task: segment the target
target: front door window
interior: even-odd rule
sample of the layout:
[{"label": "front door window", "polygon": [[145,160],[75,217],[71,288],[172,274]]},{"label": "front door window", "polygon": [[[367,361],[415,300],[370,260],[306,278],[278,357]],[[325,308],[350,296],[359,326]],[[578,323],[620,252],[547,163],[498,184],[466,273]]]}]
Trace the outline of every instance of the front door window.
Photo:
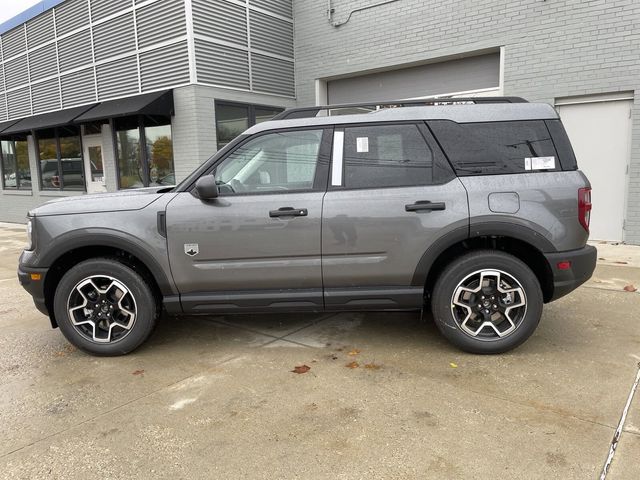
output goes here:
[{"label": "front door window", "polygon": [[323,130],[301,130],[297,131],[267,134],[256,138],[240,146],[221,163],[216,170],[215,175],[221,194],[258,193],[309,190],[312,189],[316,170],[317,161]]}]

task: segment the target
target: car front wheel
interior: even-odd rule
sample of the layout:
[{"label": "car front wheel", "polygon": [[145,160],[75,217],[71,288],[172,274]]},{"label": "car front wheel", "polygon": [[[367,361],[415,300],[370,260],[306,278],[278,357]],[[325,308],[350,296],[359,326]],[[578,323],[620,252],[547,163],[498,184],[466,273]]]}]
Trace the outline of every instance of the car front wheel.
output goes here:
[{"label": "car front wheel", "polygon": [[129,266],[115,259],[109,258],[98,258],[84,261],[74,266],[63,276],[56,289],[54,303],[54,311],[59,328],[70,343],[84,351],[99,356],[113,356],[127,354],[136,348],[147,339],[155,326],[158,316],[158,305],[152,290],[144,277]]},{"label": "car front wheel", "polygon": [[461,349],[472,353],[489,354],[506,352],[520,345],[532,335],[540,320],[543,304],[543,297],[537,277],[526,264],[512,255],[500,251],[484,250],[466,254],[447,266],[436,283],[432,297],[432,312],[438,328],[449,341]]}]

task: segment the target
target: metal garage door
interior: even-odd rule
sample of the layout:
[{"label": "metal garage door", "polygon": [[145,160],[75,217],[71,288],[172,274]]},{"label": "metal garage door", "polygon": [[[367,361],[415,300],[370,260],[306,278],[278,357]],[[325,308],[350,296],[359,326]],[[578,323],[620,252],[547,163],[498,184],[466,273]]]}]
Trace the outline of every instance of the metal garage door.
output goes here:
[{"label": "metal garage door", "polygon": [[610,98],[591,98],[587,102],[568,99],[564,101],[558,100],[556,104],[575,151],[579,167],[588,177],[592,185],[592,201],[594,205],[591,218],[591,239],[615,241],[622,241],[627,183],[627,170],[630,158],[631,120],[631,111],[632,101],[619,95],[618,100]]},{"label": "metal garage door", "polygon": [[499,88],[500,80],[500,52],[492,53],[448,61],[368,74],[328,81],[327,86],[327,99],[329,104],[334,104],[418,98],[438,95],[481,90],[495,90]]}]

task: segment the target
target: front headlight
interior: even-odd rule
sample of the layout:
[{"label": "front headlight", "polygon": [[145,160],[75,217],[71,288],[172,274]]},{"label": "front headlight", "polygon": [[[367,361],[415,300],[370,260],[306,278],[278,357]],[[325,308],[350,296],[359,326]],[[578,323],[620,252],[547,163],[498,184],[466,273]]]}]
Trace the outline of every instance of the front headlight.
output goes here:
[{"label": "front headlight", "polygon": [[33,250],[34,245],[33,238],[33,219],[29,218],[26,226],[27,236],[27,243],[26,250]]}]

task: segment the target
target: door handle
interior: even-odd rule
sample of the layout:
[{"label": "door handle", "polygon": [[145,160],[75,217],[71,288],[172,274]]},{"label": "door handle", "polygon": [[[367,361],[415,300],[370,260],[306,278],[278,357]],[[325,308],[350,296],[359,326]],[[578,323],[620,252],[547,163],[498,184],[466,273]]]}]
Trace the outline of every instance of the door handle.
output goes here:
[{"label": "door handle", "polygon": [[307,216],[309,211],[305,208],[282,207],[276,210],[269,211],[269,215],[271,218],[284,217],[292,217]]},{"label": "door handle", "polygon": [[444,202],[419,201],[418,201],[413,204],[409,204],[405,205],[405,210],[408,212],[430,211],[439,210],[445,210],[446,206]]}]

